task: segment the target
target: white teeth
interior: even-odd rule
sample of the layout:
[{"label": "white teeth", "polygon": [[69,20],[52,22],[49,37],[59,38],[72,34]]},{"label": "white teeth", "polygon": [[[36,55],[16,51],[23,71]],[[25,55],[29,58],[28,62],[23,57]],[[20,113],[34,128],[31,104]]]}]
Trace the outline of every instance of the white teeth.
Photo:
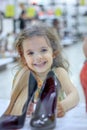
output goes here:
[{"label": "white teeth", "polygon": [[33,64],[37,66],[38,66],[42,65],[46,63],[46,60],[45,62],[37,64]]}]

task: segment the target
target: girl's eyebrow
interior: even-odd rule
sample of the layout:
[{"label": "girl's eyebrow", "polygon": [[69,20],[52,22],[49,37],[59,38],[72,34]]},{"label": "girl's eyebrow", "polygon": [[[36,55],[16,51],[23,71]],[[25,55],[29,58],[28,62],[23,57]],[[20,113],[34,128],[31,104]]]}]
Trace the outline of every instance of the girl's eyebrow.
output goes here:
[{"label": "girl's eyebrow", "polygon": [[25,52],[31,52],[33,51],[29,49]]},{"label": "girl's eyebrow", "polygon": [[47,49],[49,47],[43,47],[45,46],[41,47],[41,49],[46,48]]}]

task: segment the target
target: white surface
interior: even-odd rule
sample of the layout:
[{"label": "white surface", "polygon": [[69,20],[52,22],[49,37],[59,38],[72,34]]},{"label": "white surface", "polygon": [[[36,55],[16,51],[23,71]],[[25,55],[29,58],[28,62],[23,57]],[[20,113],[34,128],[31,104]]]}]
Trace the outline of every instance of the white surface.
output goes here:
[{"label": "white surface", "polygon": [[[57,118],[57,125],[55,129],[53,130],[87,130],[87,113],[85,111],[85,105],[83,104],[79,104],[79,105],[68,112],[67,113],[63,118]],[[27,118],[25,123],[24,128],[20,129],[23,130],[30,130],[29,123],[29,119]]]},{"label": "white surface", "polygon": [[13,62],[14,59],[12,58],[1,58],[0,61],[0,66],[5,65],[9,63]]},{"label": "white surface", "polygon": [[9,104],[10,100],[2,99],[0,99],[0,116],[4,113],[6,109]]},{"label": "white surface", "polygon": [[[65,116],[62,118],[57,118],[57,124],[55,129],[53,130],[87,130],[87,113],[85,111],[85,105],[81,103],[80,104],[71,110],[67,112]],[[2,115],[2,114],[5,110],[9,103],[9,100],[1,100],[0,98],[0,115]],[[30,118],[26,118],[25,124],[23,128],[19,130],[30,130],[29,122]]]}]

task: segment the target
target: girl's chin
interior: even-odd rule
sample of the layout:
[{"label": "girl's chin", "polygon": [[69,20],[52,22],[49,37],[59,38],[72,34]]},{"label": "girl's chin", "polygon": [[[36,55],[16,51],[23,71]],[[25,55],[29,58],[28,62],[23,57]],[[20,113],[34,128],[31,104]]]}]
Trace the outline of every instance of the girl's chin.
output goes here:
[{"label": "girl's chin", "polygon": [[43,73],[47,71],[47,69],[43,69],[39,68],[41,69],[35,69],[35,72],[38,73]]},{"label": "girl's chin", "polygon": [[42,70],[38,71],[34,71],[37,73],[45,73],[46,71],[47,70],[41,71]]},{"label": "girl's chin", "polygon": [[39,70],[35,70],[36,73],[41,74],[47,73],[49,70],[50,69],[39,69],[41,70],[37,69]]}]

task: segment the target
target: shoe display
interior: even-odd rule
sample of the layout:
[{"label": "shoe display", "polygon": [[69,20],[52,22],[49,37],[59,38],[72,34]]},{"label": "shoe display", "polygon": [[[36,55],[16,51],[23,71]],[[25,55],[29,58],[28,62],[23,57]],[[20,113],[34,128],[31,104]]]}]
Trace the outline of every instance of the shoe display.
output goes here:
[{"label": "shoe display", "polygon": [[57,112],[56,111],[57,101],[58,93],[60,89],[60,83],[55,74],[53,71],[50,71],[47,76],[47,77],[44,82],[41,88],[41,90],[39,94],[35,110],[33,114],[32,115],[30,122],[30,126],[32,130],[47,130],[52,129],[56,127],[56,116]]},{"label": "shoe display", "polygon": [[37,87],[37,83],[35,79],[36,78],[34,78],[32,73],[30,73],[29,79],[28,96],[27,101],[25,101],[25,103],[22,109],[22,114],[20,115],[7,115],[3,114],[0,118],[0,130],[10,130],[19,129],[23,127],[24,125],[25,120],[28,106],[30,101],[32,100],[35,90],[36,92]]}]

